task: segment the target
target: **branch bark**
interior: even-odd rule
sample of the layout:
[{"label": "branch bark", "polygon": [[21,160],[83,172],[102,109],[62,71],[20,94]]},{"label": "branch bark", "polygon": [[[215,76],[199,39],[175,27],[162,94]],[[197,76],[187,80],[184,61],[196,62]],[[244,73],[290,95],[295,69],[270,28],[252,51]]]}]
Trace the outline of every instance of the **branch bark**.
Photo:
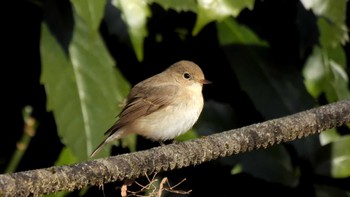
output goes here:
[{"label": "branch bark", "polygon": [[0,175],[0,196],[36,196],[63,191],[71,191],[93,185],[101,185],[108,182],[129,180],[137,178],[146,174],[150,174],[203,163],[214,159],[257,149],[262,148],[308,136],[332,128],[344,125],[350,122],[350,100],[344,100],[281,118],[271,120],[261,123],[223,132],[193,140],[154,148],[148,150],[88,161],[72,165],[62,166],[56,166],[47,168]]}]

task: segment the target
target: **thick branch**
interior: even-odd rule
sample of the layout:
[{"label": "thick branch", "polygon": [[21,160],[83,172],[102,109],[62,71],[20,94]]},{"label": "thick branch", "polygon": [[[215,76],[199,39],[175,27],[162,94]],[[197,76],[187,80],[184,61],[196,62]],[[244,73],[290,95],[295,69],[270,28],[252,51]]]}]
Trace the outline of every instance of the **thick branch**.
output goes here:
[{"label": "thick branch", "polygon": [[132,179],[148,174],[180,168],[192,165],[197,165],[214,159],[270,146],[308,136],[325,130],[343,125],[350,122],[350,100],[345,100],[285,117],[264,122],[208,136],[195,140],[158,147],[143,151],[84,162],[73,165],[53,167],[42,169],[0,175],[0,196],[25,196],[32,195],[36,196],[61,191],[70,191],[92,185],[101,185],[108,182]]}]

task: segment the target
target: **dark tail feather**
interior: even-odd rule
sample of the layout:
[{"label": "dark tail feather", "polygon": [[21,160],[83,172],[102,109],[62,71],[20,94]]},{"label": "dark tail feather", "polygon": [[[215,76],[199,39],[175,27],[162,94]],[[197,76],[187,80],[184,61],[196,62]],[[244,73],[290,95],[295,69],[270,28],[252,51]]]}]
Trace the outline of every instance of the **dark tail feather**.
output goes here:
[{"label": "dark tail feather", "polygon": [[103,147],[108,143],[106,142],[108,138],[106,139],[101,143],[99,144],[95,150],[91,153],[90,157],[94,157],[97,153],[101,151]]},{"label": "dark tail feather", "polygon": [[90,157],[94,157],[97,153],[101,151],[104,146],[108,143],[115,140],[119,139],[124,135],[124,131],[122,130],[114,131],[112,128],[108,130],[107,133],[110,133],[108,137],[101,143],[99,144],[95,150],[91,153]]}]

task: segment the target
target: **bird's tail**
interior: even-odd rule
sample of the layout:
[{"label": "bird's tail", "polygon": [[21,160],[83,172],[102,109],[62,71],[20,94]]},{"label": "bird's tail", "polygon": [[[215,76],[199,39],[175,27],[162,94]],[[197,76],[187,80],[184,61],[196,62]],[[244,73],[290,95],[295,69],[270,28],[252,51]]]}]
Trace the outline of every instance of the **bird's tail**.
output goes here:
[{"label": "bird's tail", "polygon": [[90,156],[91,158],[95,156],[97,153],[101,151],[103,147],[107,144],[107,139],[109,138],[106,138],[103,142],[98,145],[96,149],[92,152]]},{"label": "bird's tail", "polygon": [[105,145],[112,141],[119,139],[123,136],[124,136],[124,132],[123,130],[119,130],[115,132],[110,134],[106,139],[99,144],[95,150],[91,153],[90,157],[93,157],[104,148]]}]

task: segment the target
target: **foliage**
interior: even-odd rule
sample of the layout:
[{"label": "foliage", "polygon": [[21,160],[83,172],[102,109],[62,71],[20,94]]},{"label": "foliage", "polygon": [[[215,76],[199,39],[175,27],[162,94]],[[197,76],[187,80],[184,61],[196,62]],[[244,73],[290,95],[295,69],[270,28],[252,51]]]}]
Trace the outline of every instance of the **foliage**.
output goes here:
[{"label": "foliage", "polygon": [[[180,59],[190,59],[201,65],[208,79],[214,81],[213,85],[204,87],[204,95],[207,101],[199,122],[187,135],[180,136],[179,140],[187,140],[220,131],[282,116],[305,110],[321,104],[350,98],[349,81],[346,48],[349,39],[346,22],[347,0],[285,1],[286,5],[273,9],[284,3],[274,1],[186,0],[134,0],[84,1],[74,0],[68,1],[48,0],[40,4],[43,15],[40,30],[41,82],[45,89],[47,101],[47,110],[53,113],[59,137],[65,147],[57,157],[57,165],[77,162],[87,160],[91,152],[104,138],[103,133],[114,121],[132,84],[158,72]],[[327,195],[346,195],[344,188],[333,183],[350,177],[349,128],[339,128],[288,144],[276,146],[270,149],[257,151],[218,161],[212,165],[228,166],[225,176],[236,177],[249,174],[245,179],[261,180],[295,189],[295,193],[301,192],[305,185],[305,176],[313,194],[320,196]],[[129,150],[142,149],[143,142],[132,136],[122,142]],[[110,155],[108,146],[98,157]],[[309,181],[321,176],[326,182]],[[189,185],[191,189],[195,192],[195,186]],[[271,17],[263,18],[263,13]],[[221,190],[230,190],[229,186]],[[294,8],[287,8],[292,3]],[[266,14],[267,10],[275,12]],[[277,16],[279,22],[274,21]]]}]

